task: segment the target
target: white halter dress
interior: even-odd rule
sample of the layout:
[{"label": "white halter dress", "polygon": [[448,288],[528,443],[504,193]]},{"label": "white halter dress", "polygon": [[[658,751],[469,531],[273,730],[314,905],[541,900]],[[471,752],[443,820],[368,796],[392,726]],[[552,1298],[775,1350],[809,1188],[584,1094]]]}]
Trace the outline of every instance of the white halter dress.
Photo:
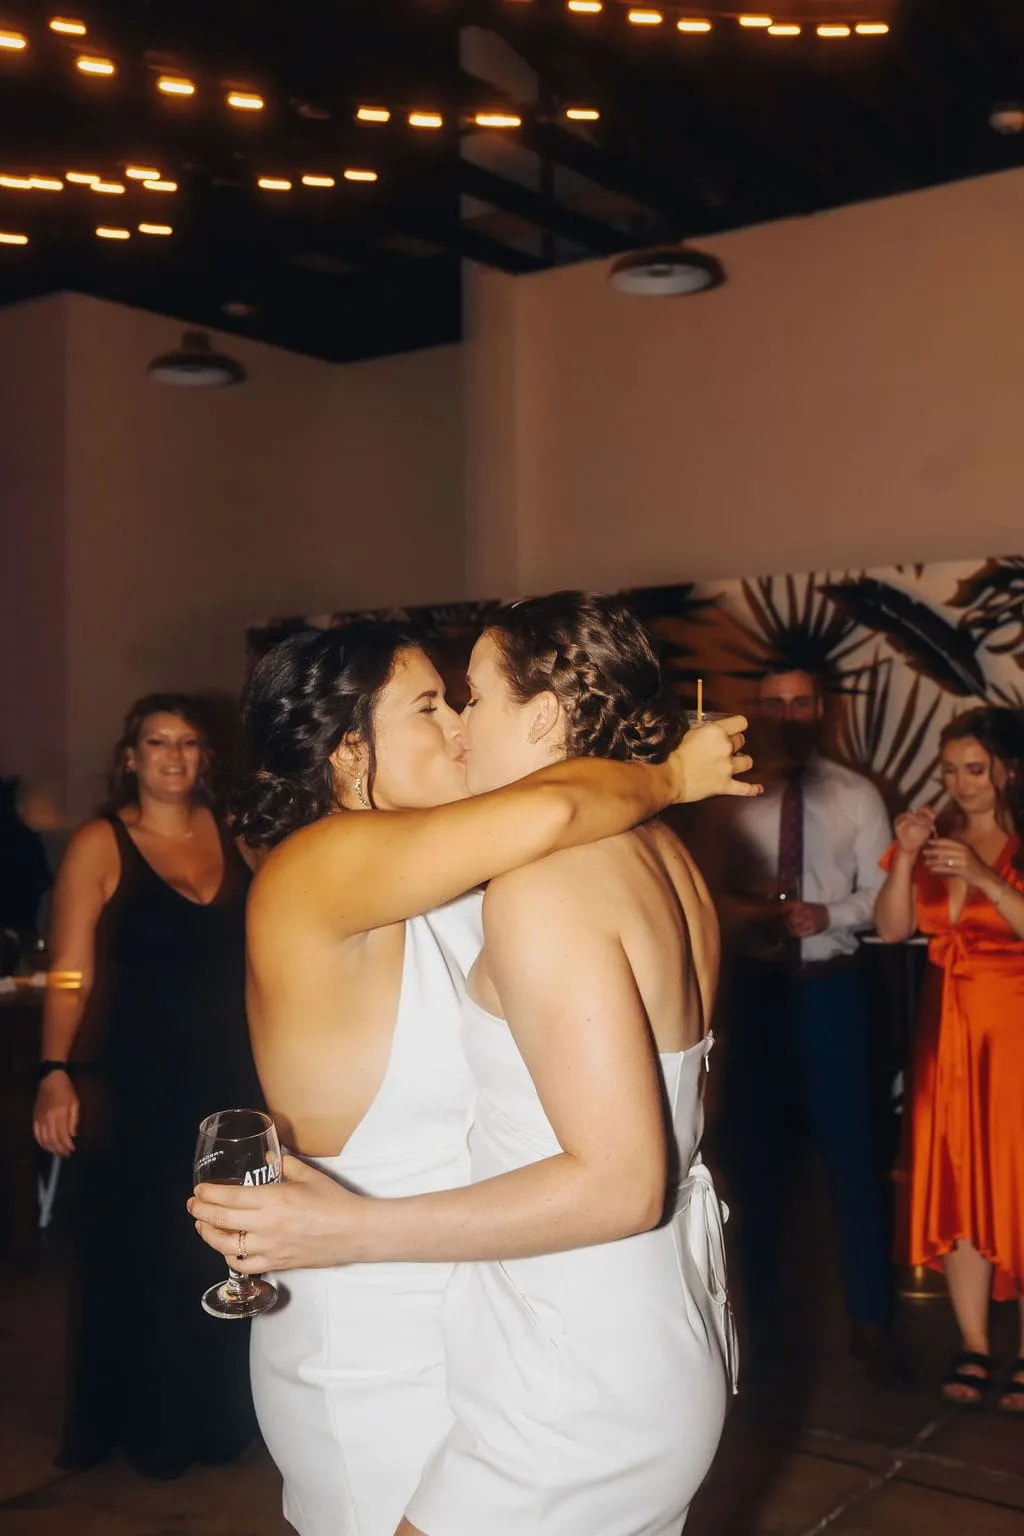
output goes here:
[{"label": "white halter dress", "polygon": [[[600,1246],[523,1259],[458,1265],[449,1284],[443,1312],[449,1399],[457,1421],[429,1463],[408,1517],[425,1536],[677,1536],[717,1449],[735,1371],[735,1337],[726,1291],[722,1209],[698,1149],[704,1121],[700,1085],[711,1044],[710,1037],[687,1051],[660,1057],[668,1111],[674,1127],[678,1166],[669,1218],[655,1231]],[[474,1182],[556,1154],[561,1151],[507,1024],[466,999],[464,1041],[476,1083],[477,1111],[471,1141]]]},{"label": "white halter dress", "polygon": [[[451,1427],[452,1415],[446,1399],[441,1304],[452,1266],[444,1263],[384,1263],[290,1272],[275,1277],[283,1292],[278,1306],[253,1323],[251,1357],[253,1392],[263,1438],[284,1478],[284,1515],[302,1536],[393,1536],[428,1456]],[[375,1197],[402,1197],[462,1186],[470,1180],[468,1134],[473,1112],[473,1085],[460,1041],[460,1012],[466,975],[481,948],[480,895],[474,894],[406,923],[402,984],[389,1062],[378,1095],[339,1156],[308,1161],[352,1190]]]}]

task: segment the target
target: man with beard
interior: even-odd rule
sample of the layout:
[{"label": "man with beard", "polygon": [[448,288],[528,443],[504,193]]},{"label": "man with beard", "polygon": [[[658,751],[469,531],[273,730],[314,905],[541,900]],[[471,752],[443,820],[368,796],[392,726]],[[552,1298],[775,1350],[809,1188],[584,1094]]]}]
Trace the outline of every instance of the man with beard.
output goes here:
[{"label": "man with beard", "polygon": [[892,1384],[903,1374],[890,1335],[892,1300],[883,1186],[873,1142],[869,1015],[856,935],[872,927],[875,898],[884,878],[878,862],[891,842],[890,821],[880,794],[866,778],[821,754],[823,704],[821,679],[804,670],[769,670],[761,679],[759,763],[773,761],[763,797],[737,806],[730,892],[723,913],[734,953],[726,971],[726,1071],[722,1094],[723,1132],[734,1187],[739,1262],[754,1372],[766,1376],[801,1355],[809,1320],[806,1275],[799,1324],[791,1336],[781,1313],[780,1252],[801,1143],[809,1133],[823,1160],[836,1231],[852,1348],[876,1384]]}]

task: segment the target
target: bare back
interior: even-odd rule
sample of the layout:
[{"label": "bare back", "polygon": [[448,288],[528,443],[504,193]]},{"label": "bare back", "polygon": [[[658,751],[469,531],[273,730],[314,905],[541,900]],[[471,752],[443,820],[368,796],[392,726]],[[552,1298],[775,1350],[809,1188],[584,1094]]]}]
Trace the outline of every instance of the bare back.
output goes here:
[{"label": "bare back", "polygon": [[[575,907],[574,921],[603,935],[605,948],[621,947],[658,1052],[669,1053],[686,1050],[705,1036],[713,1008],[719,968],[719,929],[713,906],[703,879],[683,845],[663,823],[656,821],[619,836],[557,854],[534,866],[530,874],[534,888],[548,876],[556,880]],[[501,1000],[487,965],[487,947],[471,976],[471,993],[487,1011],[502,1014]],[[525,951],[517,957],[524,968],[531,965],[531,954]]]}]

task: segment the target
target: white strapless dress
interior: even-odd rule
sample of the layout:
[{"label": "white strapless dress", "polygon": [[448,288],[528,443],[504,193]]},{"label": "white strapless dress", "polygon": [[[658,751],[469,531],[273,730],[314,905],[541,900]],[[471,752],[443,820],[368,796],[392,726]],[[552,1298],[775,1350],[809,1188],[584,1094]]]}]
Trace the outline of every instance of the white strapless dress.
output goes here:
[{"label": "white strapless dress", "polygon": [[[290,1272],[274,1277],[282,1288],[282,1302],[252,1324],[251,1363],[253,1393],[263,1437],[284,1479],[284,1515],[302,1536],[393,1536],[428,1456],[453,1424],[446,1396],[441,1306],[451,1264],[382,1264]],[[350,1189],[375,1197],[401,1197],[463,1186],[470,1178],[468,1135],[473,1113],[473,1084],[460,1041],[460,1013],[466,976],[481,947],[480,895],[474,894],[406,923],[401,992],[389,1061],[378,1095],[338,1157],[308,1160]]]},{"label": "white strapless dress", "polygon": [[[735,1336],[726,1291],[722,1209],[698,1149],[704,1122],[700,1085],[711,1044],[710,1038],[685,1052],[660,1057],[681,1176],[675,1177],[670,1219],[650,1233],[599,1246],[525,1259],[458,1265],[447,1288],[443,1317],[449,1399],[457,1421],[430,1461],[407,1514],[424,1536],[678,1536],[690,1504],[714,1459],[735,1374]],[[480,1181],[561,1151],[507,1025],[466,999],[464,1039],[478,1094],[472,1141],[472,1178]]]}]

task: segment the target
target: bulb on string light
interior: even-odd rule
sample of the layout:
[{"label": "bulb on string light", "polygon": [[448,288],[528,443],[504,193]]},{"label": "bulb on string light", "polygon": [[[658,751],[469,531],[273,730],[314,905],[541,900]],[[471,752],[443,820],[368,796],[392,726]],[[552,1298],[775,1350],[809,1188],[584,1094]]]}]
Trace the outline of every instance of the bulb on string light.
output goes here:
[{"label": "bulb on string light", "polygon": [[333,176],[313,174],[305,174],[301,177],[301,181],[304,186],[312,188],[323,188],[328,189],[336,186],[336,180]]},{"label": "bulb on string light", "polygon": [[637,9],[631,9],[627,14],[627,21],[636,26],[657,26],[663,22],[664,18],[661,12],[655,10]]},{"label": "bulb on string light", "polygon": [[740,27],[751,29],[766,29],[771,27],[773,23],[773,18],[761,15],[742,15],[738,18]]},{"label": "bulb on string light", "polygon": [[90,191],[98,194],[111,195],[123,195],[126,189],[122,183],[114,182],[108,182],[100,180],[90,184]]},{"label": "bulb on string light", "polygon": [[567,120],[575,122],[595,122],[600,120],[600,113],[598,109],[587,107],[567,107],[564,112]]},{"label": "bulb on string light", "polygon": [[708,19],[682,18],[677,23],[677,28],[681,33],[692,34],[705,34],[711,32],[712,24]]},{"label": "bulb on string light", "polygon": [[226,98],[228,105],[237,110],[250,111],[258,111],[263,110],[265,103],[263,97],[253,92],[243,92],[232,90]]},{"label": "bulb on string light", "polygon": [[130,239],[130,231],[126,229],[106,226],[101,226],[96,228],[95,233],[98,238],[119,241],[124,241]]},{"label": "bulb on string light", "polygon": [[801,35],[802,29],[799,24],[773,24],[767,28],[768,33],[773,36],[777,36],[792,37]]},{"label": "bulb on string light", "polygon": [[287,178],[259,177],[257,184],[258,188],[265,191],[282,192],[288,192],[292,190],[293,183]]},{"label": "bulb on string light", "polygon": [[49,29],[57,34],[81,37],[87,35],[87,28],[85,23],[79,20],[65,17],[54,17],[49,22]]},{"label": "bulb on string light", "polygon": [[599,14],[603,9],[603,0],[568,0],[568,11],[579,14]]},{"label": "bulb on string light", "polygon": [[125,175],[127,179],[141,181],[158,180],[161,176],[158,168],[130,165],[125,168]]},{"label": "bulb on string light", "polygon": [[409,114],[408,119],[409,126],[417,129],[436,130],[443,126],[443,118],[441,114],[432,112],[414,111]]},{"label": "bulb on string light", "polygon": [[30,178],[31,187],[35,190],[50,191],[63,191],[64,187],[64,183],[59,179],[47,177],[34,176]]},{"label": "bulb on string light", "polygon": [[142,184],[145,190],[152,192],[165,193],[175,193],[178,189],[178,183],[172,180],[155,179],[146,181]]},{"label": "bulb on string light", "polygon": [[851,28],[844,24],[823,24],[817,26],[816,30],[819,37],[824,38],[848,38],[851,34]]},{"label": "bulb on string light", "polygon": [[346,169],[343,173],[344,179],[351,182],[373,183],[379,179],[378,173],[372,170],[352,169]]},{"label": "bulb on string light", "polygon": [[24,190],[28,191],[33,189],[33,183],[31,177],[24,177],[8,174],[0,174],[0,187],[11,190]]},{"label": "bulb on string light", "polygon": [[475,125],[482,128],[505,129],[517,128],[522,126],[522,118],[516,114],[495,112],[485,112],[475,114],[473,121]]},{"label": "bulb on string light", "polygon": [[0,49],[15,52],[24,51],[28,45],[27,38],[19,32],[3,29],[0,33]]},{"label": "bulb on string light", "polygon": [[96,184],[102,179],[98,174],[92,173],[85,173],[77,171],[67,171],[65,174],[65,180],[70,183],[90,186]]},{"label": "bulb on string light", "polygon": [[356,116],[357,120],[361,122],[383,124],[390,122],[392,114],[389,109],[369,106],[362,106],[357,109]]},{"label": "bulb on string light", "polygon": [[855,32],[861,36],[876,36],[887,35],[890,31],[889,23],[881,22],[874,23],[860,23],[855,26]]},{"label": "bulb on string light", "polygon": [[112,61],[108,59],[94,56],[80,55],[76,60],[76,68],[84,74],[93,76],[112,77],[116,72],[116,67]]},{"label": "bulb on string light", "polygon": [[17,246],[28,246],[29,240],[26,235],[18,233],[0,232],[0,245]]},{"label": "bulb on string light", "polygon": [[148,223],[141,223],[137,226],[139,233],[151,236],[169,236],[173,234],[173,228],[167,225]]},{"label": "bulb on string light", "polygon": [[185,77],[162,75],[157,82],[157,89],[167,95],[185,97],[190,97],[195,94],[196,88],[195,83]]}]

